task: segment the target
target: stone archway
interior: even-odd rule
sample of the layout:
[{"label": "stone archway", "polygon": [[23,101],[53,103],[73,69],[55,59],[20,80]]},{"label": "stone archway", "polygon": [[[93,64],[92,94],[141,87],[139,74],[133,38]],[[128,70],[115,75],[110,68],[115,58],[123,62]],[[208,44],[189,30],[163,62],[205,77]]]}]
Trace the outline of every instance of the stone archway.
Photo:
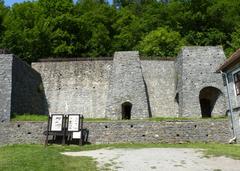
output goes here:
[{"label": "stone archway", "polygon": [[131,115],[132,105],[130,102],[124,102],[122,105],[122,119],[124,120],[131,119]]},{"label": "stone archway", "polygon": [[199,94],[199,100],[201,109],[201,113],[203,118],[210,117],[212,117],[212,112],[215,106],[218,99],[223,93],[217,88],[209,86],[202,89]]}]

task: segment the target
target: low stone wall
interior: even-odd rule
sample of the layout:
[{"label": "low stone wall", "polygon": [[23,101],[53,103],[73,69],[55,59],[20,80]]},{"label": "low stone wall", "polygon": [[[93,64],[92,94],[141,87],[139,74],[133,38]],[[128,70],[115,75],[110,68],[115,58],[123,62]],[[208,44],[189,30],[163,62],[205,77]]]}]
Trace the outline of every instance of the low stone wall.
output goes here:
[{"label": "low stone wall", "polygon": [[[89,136],[88,141],[93,144],[106,143],[123,143],[127,142],[142,143],[175,143],[198,142],[212,142],[227,143],[232,136],[229,126],[228,120],[202,120],[198,121],[164,121],[160,122],[140,121],[127,121],[105,122],[90,122],[84,123],[84,128],[89,129]],[[6,123],[0,124],[0,145],[10,144],[27,143],[44,143],[45,136],[42,134],[45,129],[46,131],[47,123],[45,122],[12,122],[10,123]]]}]

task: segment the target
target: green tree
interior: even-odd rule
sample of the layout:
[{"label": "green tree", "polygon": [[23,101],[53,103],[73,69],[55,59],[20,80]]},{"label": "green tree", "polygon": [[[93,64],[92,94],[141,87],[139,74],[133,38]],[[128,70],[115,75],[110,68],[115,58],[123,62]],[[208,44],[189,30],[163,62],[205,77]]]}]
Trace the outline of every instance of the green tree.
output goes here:
[{"label": "green tree", "polygon": [[40,6],[42,10],[42,14],[46,16],[44,17],[53,17],[53,18],[63,14],[73,13],[72,12],[74,9],[74,5],[73,0],[39,0],[38,2],[39,8]]},{"label": "green tree", "polygon": [[8,10],[4,5],[4,1],[2,0],[0,0],[0,46],[1,44],[2,39],[5,29],[5,28],[3,24],[4,19],[8,11]]},{"label": "green tree", "polygon": [[122,8],[117,14],[117,18],[115,22],[112,27],[113,27],[114,31],[115,31],[113,39],[113,47],[115,51],[128,50],[132,50],[141,39],[143,35],[143,26],[139,17],[133,14],[133,12],[126,8]]},{"label": "green tree", "polygon": [[115,20],[116,12],[116,10],[105,3],[101,3],[89,0],[88,1],[84,0],[86,1],[79,3],[76,8],[76,12],[80,15],[80,19],[82,23],[83,30],[82,33],[84,37],[82,38],[83,45],[81,49],[79,49],[79,53],[81,53],[81,56],[90,56],[94,57],[101,56],[108,56],[112,54],[113,52],[112,48],[113,30],[112,26]]},{"label": "green tree", "polygon": [[6,16],[4,21],[4,25],[6,29],[5,34],[4,32],[3,43],[2,41],[3,47],[4,47],[8,48],[11,52],[17,55],[23,59],[29,62],[38,58],[39,55],[41,55],[42,45],[43,47],[45,42],[43,42],[39,41],[39,30],[35,25],[38,20],[39,22],[39,9],[36,3],[34,2],[26,2],[18,4],[13,5],[13,6]]},{"label": "green tree", "polygon": [[187,35],[186,36],[187,41],[194,45],[206,46],[211,45],[222,45],[226,42],[227,38],[226,34],[223,32],[222,32],[215,28],[211,28],[201,32],[195,31],[189,31]]},{"label": "green tree", "polygon": [[240,23],[235,29],[235,30],[231,35],[231,41],[229,41],[227,42],[229,46],[227,47],[225,52],[227,57],[233,53],[238,49],[240,48]]},{"label": "green tree", "polygon": [[172,57],[174,57],[178,53],[180,49],[185,43],[184,39],[182,39],[180,34],[177,32],[165,27],[161,27],[156,30],[153,31],[146,35],[142,41],[141,41],[137,47],[141,54],[149,56]]}]

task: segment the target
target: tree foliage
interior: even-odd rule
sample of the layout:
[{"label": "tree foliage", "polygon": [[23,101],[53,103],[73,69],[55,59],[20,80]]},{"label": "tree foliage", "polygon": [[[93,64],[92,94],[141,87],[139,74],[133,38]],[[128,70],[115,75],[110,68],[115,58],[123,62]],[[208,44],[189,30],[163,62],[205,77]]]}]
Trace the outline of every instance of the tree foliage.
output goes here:
[{"label": "tree foliage", "polygon": [[26,2],[15,4],[11,7],[6,7],[3,0],[0,0],[0,48],[6,48],[28,62],[36,61],[40,58],[53,57],[80,57],[89,56],[93,57],[106,56],[111,56],[115,51],[132,50],[138,49],[143,55],[160,56],[176,56],[181,45],[222,45],[228,55],[240,47],[240,1],[232,0],[160,0],[115,0],[113,5],[108,4],[107,0],[78,0],[76,4],[71,0],[41,0],[30,2]]},{"label": "tree foliage", "polygon": [[168,28],[160,27],[159,28],[153,31],[146,35],[140,43],[137,48],[143,55],[150,56],[154,56],[171,57],[176,56],[180,49],[185,43],[184,39],[182,39],[180,34],[179,33]]}]

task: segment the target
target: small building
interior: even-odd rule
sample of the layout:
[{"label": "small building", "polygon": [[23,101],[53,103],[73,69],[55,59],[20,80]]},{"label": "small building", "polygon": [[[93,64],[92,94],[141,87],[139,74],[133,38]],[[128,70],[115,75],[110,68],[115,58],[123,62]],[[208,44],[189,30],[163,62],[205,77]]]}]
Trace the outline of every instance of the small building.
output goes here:
[{"label": "small building", "polygon": [[217,72],[221,72],[223,76],[224,84],[226,88],[228,96],[228,111],[232,127],[234,138],[237,142],[240,142],[240,49],[239,49],[234,53],[218,68]]}]

